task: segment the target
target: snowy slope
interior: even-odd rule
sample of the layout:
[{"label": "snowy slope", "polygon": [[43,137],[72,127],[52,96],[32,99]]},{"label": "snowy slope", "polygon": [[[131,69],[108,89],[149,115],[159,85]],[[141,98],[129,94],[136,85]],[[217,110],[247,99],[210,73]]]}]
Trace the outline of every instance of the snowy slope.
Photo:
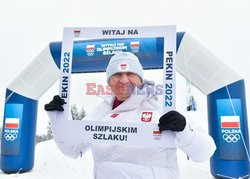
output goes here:
[{"label": "snowy slope", "polygon": [[13,174],[7,175],[0,172],[0,178],[7,179],[11,178],[30,179],[53,179],[57,178],[64,179],[77,179],[81,178],[92,179],[92,171],[93,165],[91,152],[86,153],[83,158],[73,159],[67,157],[62,154],[56,146],[54,140],[48,140],[50,141],[43,142],[36,145],[35,158],[35,162],[33,170],[27,173],[19,174]]},{"label": "snowy slope", "polygon": [[[63,155],[56,146],[54,140],[47,141],[37,144],[36,148],[35,163],[33,170],[27,173],[19,174],[12,174],[8,175],[1,172],[0,177],[2,179],[35,179],[33,178],[40,179],[53,179],[57,178],[64,179],[93,179],[92,173],[93,171],[93,164],[92,155],[90,151],[85,154],[82,158],[74,159],[69,158]],[[178,155],[178,162],[180,166],[181,179],[208,179],[213,178],[209,172],[209,162],[200,163],[196,163],[187,160],[185,155],[179,150]]]}]

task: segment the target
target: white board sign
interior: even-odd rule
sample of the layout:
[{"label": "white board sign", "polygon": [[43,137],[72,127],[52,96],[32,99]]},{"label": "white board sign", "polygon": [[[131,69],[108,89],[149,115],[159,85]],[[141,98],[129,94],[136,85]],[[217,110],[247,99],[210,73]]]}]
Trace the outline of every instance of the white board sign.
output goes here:
[{"label": "white board sign", "polygon": [[[93,27],[73,28],[64,28],[61,56],[61,65],[60,69],[61,73],[59,95],[65,100],[64,111],[60,113],[62,119],[67,119],[70,111],[69,103],[70,97],[70,85],[72,66],[73,43],[75,38],[79,38],[88,40],[95,39],[110,39],[154,37],[163,37],[164,39],[163,71],[163,109],[164,113],[175,109],[175,86],[176,81],[175,70],[176,42],[176,26],[152,26],[148,27],[117,27],[97,28]],[[163,136],[159,131],[157,124],[151,123],[147,124],[143,123],[111,123],[100,121],[80,121],[83,124],[79,125],[79,121],[70,120],[71,121],[67,121],[68,128],[72,130],[76,130],[76,128],[82,132],[82,140],[91,143],[102,143],[146,146],[159,147],[174,147],[174,136],[172,132],[164,132]],[[129,132],[124,131],[119,133],[118,129],[127,129]]]}]

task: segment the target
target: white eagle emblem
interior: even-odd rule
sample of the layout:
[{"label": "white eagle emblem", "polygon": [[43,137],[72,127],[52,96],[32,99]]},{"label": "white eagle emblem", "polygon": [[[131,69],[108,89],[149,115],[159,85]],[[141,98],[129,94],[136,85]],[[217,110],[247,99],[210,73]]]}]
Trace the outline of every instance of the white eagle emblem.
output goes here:
[{"label": "white eagle emblem", "polygon": [[151,122],[152,118],[152,112],[143,112],[141,117],[141,121],[144,122]]}]

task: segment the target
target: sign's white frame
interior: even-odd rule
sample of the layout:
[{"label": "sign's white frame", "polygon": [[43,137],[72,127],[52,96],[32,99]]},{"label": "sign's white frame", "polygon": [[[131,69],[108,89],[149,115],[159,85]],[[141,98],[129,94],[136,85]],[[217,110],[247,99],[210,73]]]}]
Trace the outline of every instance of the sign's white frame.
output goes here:
[{"label": "sign's white frame", "polygon": [[[87,40],[96,39],[140,38],[160,37],[164,37],[163,74],[163,114],[169,111],[175,109],[176,93],[175,94],[176,82],[175,68],[176,50],[176,26],[172,25],[167,26],[158,26],[136,27],[83,27],[82,28],[68,27],[64,28],[62,46],[60,72],[61,72],[59,93],[66,103],[64,106],[64,112],[58,113],[59,117],[66,126],[65,126],[69,131],[79,131],[79,138],[86,143],[105,143],[109,144],[132,145],[152,147],[175,147],[174,132],[163,132],[163,134],[157,137],[153,137],[153,131],[158,128],[158,123],[128,123],[114,122],[110,123],[101,121],[90,121],[82,120],[84,121],[65,120],[69,118],[69,113],[70,109],[69,105],[70,95],[70,86],[72,67],[73,43],[75,38]],[[112,132],[104,131],[103,135],[109,136],[126,135],[127,139],[126,141],[112,140],[100,140],[93,137],[94,133],[87,130],[86,126],[103,126],[103,125],[112,127],[119,126],[136,128],[137,133],[125,134],[112,134]],[[64,137],[70,137],[70,132]],[[110,33],[102,33],[105,31]]]}]

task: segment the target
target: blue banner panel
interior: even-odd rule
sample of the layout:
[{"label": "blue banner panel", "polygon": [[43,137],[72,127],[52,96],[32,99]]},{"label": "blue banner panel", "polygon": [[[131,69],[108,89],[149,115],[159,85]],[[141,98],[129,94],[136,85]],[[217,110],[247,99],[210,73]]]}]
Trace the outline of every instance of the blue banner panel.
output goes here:
[{"label": "blue banner panel", "polygon": [[3,128],[2,137],[1,154],[4,155],[19,155],[20,144],[21,138],[22,122],[23,108],[23,104],[6,104],[5,109],[4,123]]},{"label": "blue banner panel", "polygon": [[[163,48],[164,42],[162,37],[156,37],[154,38],[135,38],[113,39],[107,39],[85,40],[79,40],[74,42],[73,49],[73,56],[72,73],[77,73],[100,72],[104,72],[111,57],[113,55],[119,51],[129,51],[135,54],[139,58],[142,65],[144,69],[163,69]],[[53,42],[49,43],[51,54],[57,66],[60,68],[60,62],[61,50],[62,42]],[[184,36],[185,32],[178,32],[176,37],[177,42],[176,46],[177,52]]]},{"label": "blue banner panel", "polygon": [[221,160],[243,160],[247,158],[242,138],[241,130],[242,126],[242,115],[241,100],[239,99],[219,99],[218,101],[217,99],[218,122],[219,146],[220,146],[219,151]]},{"label": "blue banner panel", "polygon": [[[144,69],[153,69],[162,68],[163,64],[163,49],[164,39],[160,37],[158,38],[139,38],[117,39],[108,39],[80,41],[75,41],[73,48],[73,56],[72,73],[93,72],[101,72],[105,71],[108,64],[109,60],[112,56],[120,51],[128,51],[134,53],[139,58],[142,65]],[[54,42],[50,44],[50,48],[52,56],[59,69],[60,66],[61,42]]]}]

